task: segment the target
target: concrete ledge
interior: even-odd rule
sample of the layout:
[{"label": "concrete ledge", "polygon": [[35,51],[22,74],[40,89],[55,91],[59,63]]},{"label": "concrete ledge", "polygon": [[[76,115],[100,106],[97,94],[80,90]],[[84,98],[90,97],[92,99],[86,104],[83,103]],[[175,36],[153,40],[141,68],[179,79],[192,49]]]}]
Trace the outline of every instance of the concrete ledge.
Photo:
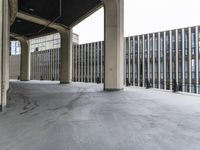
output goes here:
[{"label": "concrete ledge", "polygon": [[19,81],[25,81],[23,82],[29,81],[31,80],[21,80]]}]

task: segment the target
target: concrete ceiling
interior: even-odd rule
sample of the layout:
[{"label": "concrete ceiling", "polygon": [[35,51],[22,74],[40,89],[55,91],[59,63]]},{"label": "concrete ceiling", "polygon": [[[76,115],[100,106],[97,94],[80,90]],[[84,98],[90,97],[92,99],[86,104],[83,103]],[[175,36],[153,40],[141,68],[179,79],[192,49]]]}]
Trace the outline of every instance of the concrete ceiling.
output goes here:
[{"label": "concrete ceiling", "polygon": [[[102,4],[101,0],[18,0],[18,11],[20,12],[24,12],[31,15],[46,19],[46,20],[53,21],[57,18],[56,22],[55,23],[63,25],[63,26],[71,28],[72,27],[79,22],[85,17],[89,15],[90,13],[99,8]],[[47,27],[44,31],[44,26],[40,25],[30,22],[17,18],[16,18],[14,23],[12,24],[11,28],[11,32],[28,37],[33,37],[52,32],[56,31],[55,30]]]}]

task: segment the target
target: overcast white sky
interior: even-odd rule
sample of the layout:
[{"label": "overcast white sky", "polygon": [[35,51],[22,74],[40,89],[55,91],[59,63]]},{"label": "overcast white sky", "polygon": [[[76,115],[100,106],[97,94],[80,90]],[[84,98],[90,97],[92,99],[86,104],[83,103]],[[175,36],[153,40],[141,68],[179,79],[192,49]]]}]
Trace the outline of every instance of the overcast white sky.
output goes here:
[{"label": "overcast white sky", "polygon": [[[125,18],[124,23],[125,37],[135,35],[146,33],[159,31],[179,28],[184,27],[200,25],[200,0],[125,0]],[[102,8],[76,26],[73,28],[74,33],[79,34],[80,38],[80,43],[87,43],[92,42],[99,41],[103,40],[104,22],[103,14],[104,12]]]}]

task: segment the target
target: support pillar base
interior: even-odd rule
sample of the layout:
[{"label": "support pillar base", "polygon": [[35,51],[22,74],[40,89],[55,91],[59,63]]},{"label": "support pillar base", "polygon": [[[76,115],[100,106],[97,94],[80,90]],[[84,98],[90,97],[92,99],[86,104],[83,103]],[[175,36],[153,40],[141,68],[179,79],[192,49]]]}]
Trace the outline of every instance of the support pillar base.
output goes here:
[{"label": "support pillar base", "polygon": [[19,81],[26,82],[31,81],[29,80],[21,80]]},{"label": "support pillar base", "polygon": [[4,106],[0,105],[0,112],[5,112],[6,110],[6,106]]},{"label": "support pillar base", "polygon": [[60,84],[71,84],[73,82],[60,82]]},{"label": "support pillar base", "polygon": [[123,91],[124,89],[125,88],[116,89],[118,88],[114,89],[104,88],[104,91],[112,92],[117,91]]}]

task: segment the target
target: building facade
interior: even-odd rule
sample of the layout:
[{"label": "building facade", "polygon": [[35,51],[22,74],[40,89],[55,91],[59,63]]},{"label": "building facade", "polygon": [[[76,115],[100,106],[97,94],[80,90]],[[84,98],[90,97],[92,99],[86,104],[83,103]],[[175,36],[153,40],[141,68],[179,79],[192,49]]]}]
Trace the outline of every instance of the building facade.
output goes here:
[{"label": "building facade", "polygon": [[[131,85],[135,86],[146,87],[148,82],[149,85],[150,83],[150,87],[168,90],[172,90],[176,83],[176,85],[179,91],[194,93],[200,94],[200,27],[197,26],[193,27],[172,30],[147,34],[129,37],[125,38],[125,48],[124,52],[125,58],[125,81],[126,85]],[[97,81],[99,77],[101,82],[103,82],[104,61],[103,43],[98,41],[97,43],[93,43],[80,45],[74,48],[74,81],[84,82],[93,81],[91,82]]]},{"label": "building facade", "polygon": [[125,39],[126,61],[126,82],[133,85],[146,87],[148,82],[149,82],[152,87],[161,89],[172,90],[174,84],[178,85],[178,90],[180,91],[194,93],[200,93],[200,75],[199,77],[200,71],[200,29],[197,25],[196,27],[192,27],[161,32],[146,34],[137,36],[129,37]]},{"label": "building facade", "polygon": [[[100,42],[90,43],[81,45],[74,43],[73,48],[73,54],[72,52],[73,58],[72,65],[73,65],[72,69],[73,79],[74,82],[91,82],[95,83],[96,82],[103,83],[104,77],[104,54],[103,47],[104,45],[102,41]],[[31,80],[59,80],[60,57],[60,49],[58,48],[56,49],[52,49],[41,51],[36,51],[32,53],[31,54]]]},{"label": "building facade", "polygon": [[[194,27],[191,27],[166,31],[146,34],[128,37],[124,38],[124,55],[125,59],[124,63],[125,67],[124,74],[125,76],[124,81],[126,85],[145,87],[148,85],[153,88],[172,90],[175,84],[179,91],[200,94],[200,29],[199,25]],[[74,42],[73,49],[73,82],[93,82],[104,83],[104,42],[100,42],[90,43],[80,45]],[[59,73],[60,55],[59,48],[49,50],[32,52],[31,61],[31,79],[40,80],[38,79],[53,80],[59,80]]]},{"label": "building facade", "polygon": [[103,83],[104,81],[104,42],[100,41],[102,42],[97,42],[79,45],[74,45],[73,50],[73,80],[76,82],[96,82]]}]

